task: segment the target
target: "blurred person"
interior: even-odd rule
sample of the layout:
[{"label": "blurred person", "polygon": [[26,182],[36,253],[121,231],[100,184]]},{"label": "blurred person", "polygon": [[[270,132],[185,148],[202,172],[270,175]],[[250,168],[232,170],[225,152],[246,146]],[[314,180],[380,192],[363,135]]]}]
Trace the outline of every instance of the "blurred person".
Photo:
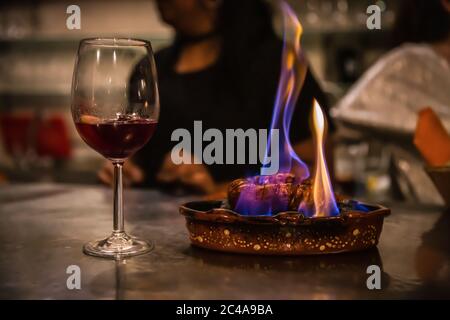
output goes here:
[{"label": "blurred person", "polygon": [[[183,164],[175,166],[170,157],[170,151],[177,142],[171,142],[171,133],[178,128],[186,128],[192,133],[194,120],[202,120],[203,131],[215,127],[225,134],[225,129],[269,129],[281,67],[282,41],[276,36],[272,23],[271,8],[267,1],[259,0],[236,1],[232,0],[156,0],[161,19],[175,29],[175,38],[172,45],[156,53],[156,60],[159,82],[161,110],[158,127],[151,141],[124,166],[125,180],[128,184],[151,186],[180,184],[202,192],[213,192],[221,185],[233,179],[259,172],[260,165]],[[309,69],[298,101],[289,136],[298,154],[306,162],[312,165],[315,153],[308,122],[313,100],[317,99],[328,117],[328,103],[325,95]],[[100,180],[111,184],[112,168],[108,163],[99,173]],[[329,130],[334,131],[334,125],[329,118]]]}]

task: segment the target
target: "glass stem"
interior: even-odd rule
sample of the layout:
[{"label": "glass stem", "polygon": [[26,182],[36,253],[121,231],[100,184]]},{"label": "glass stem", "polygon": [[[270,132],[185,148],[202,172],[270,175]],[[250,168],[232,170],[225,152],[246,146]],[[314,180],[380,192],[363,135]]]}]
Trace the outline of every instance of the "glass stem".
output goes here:
[{"label": "glass stem", "polygon": [[122,175],[123,162],[113,162],[114,168],[114,202],[113,233],[124,233],[124,224],[123,201],[123,173]]}]

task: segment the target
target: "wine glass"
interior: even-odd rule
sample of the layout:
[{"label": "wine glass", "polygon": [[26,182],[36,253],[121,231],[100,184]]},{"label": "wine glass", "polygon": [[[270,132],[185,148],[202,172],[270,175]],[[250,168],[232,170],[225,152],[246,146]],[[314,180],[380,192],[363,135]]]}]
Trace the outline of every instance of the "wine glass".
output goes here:
[{"label": "wine glass", "polygon": [[124,161],[145,145],[150,139],[156,129],[159,113],[159,101],[156,69],[151,46],[149,42],[135,39],[98,38],[96,39],[84,39],[80,43],[75,64],[72,85],[71,107],[73,119],[77,130],[82,139],[92,148],[111,161],[114,167],[114,187],[113,230],[111,235],[105,239],[90,242],[84,245],[83,250],[88,255],[117,259],[128,257],[145,253],[153,249],[152,242],[138,239],[127,234],[124,229],[122,170]]}]

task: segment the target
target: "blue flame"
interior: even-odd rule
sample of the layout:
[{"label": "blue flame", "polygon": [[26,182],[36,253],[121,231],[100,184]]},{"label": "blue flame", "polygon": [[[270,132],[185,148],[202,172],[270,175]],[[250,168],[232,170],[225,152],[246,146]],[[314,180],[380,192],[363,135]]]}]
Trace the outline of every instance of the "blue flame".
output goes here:
[{"label": "blue flame", "polygon": [[[268,167],[272,134],[275,129],[279,131],[279,168],[278,173],[291,173],[293,168],[293,160],[298,167],[295,174],[298,183],[308,178],[310,174],[308,167],[298,156],[292,146],[289,136],[292,118],[295,110],[298,98],[305,81],[308,65],[301,46],[302,27],[295,14],[286,2],[280,1],[283,20],[283,42],[280,77],[275,99],[273,112],[263,164],[263,168]],[[264,194],[273,191],[274,186],[270,187],[267,186],[277,183],[276,175],[262,175],[248,179],[248,183],[242,190],[235,209],[243,215],[269,215],[289,209],[289,198],[278,195]],[[315,181],[314,202],[314,208],[310,208],[306,203],[300,205],[298,210],[308,216],[323,215],[338,215],[339,211],[334,196],[327,169],[322,144],[322,148],[317,147],[316,172],[315,177],[320,177]],[[319,105],[322,123],[321,140],[324,134],[325,119]],[[322,193],[327,196],[322,197]]]},{"label": "blue flame", "polygon": [[[283,20],[283,40],[281,66],[279,81],[274,106],[265,155],[263,163],[263,168],[268,166],[269,156],[271,152],[270,148],[271,144],[272,130],[279,129],[279,168],[278,173],[289,173],[292,169],[292,161],[296,162],[299,168],[296,177],[301,181],[308,178],[310,175],[307,165],[298,157],[293,148],[289,137],[289,133],[292,119],[300,92],[303,86],[307,70],[307,62],[300,45],[302,28],[294,12],[286,2],[281,1],[280,4]],[[249,184],[256,183],[253,187],[249,187],[245,190],[243,190],[237,202],[235,210],[245,215],[272,215],[276,211],[286,211],[288,208],[288,199],[276,199],[277,197],[269,199],[257,199],[256,189],[256,185],[262,185],[272,182],[270,176],[261,175],[260,177],[255,179],[249,178]],[[293,31],[293,39],[288,39],[288,35],[292,35]]]},{"label": "blue flame", "polygon": [[[301,32],[292,40],[291,47],[288,46],[288,41],[287,36],[289,31],[289,27],[295,26],[301,28],[295,14],[287,3],[281,2],[281,7],[283,14],[283,40],[281,69],[272,118],[270,130],[279,129],[280,134],[279,139],[279,146],[281,146],[279,154],[279,173],[289,173],[292,168],[292,159],[300,166],[302,174],[298,177],[303,180],[309,177],[310,174],[307,166],[298,156],[295,152],[290,141],[289,134],[291,122],[298,98],[306,76],[307,67],[307,63],[300,45],[300,40]],[[263,164],[267,163],[270,152],[271,135],[269,134],[267,146]],[[290,55],[294,55],[291,62],[288,60]]]}]

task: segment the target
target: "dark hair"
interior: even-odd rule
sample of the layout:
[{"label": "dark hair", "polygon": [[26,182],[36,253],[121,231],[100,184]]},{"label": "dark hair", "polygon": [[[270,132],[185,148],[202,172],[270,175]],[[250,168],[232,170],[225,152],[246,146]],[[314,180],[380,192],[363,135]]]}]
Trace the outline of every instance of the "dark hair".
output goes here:
[{"label": "dark hair", "polygon": [[396,46],[406,42],[418,43],[423,42],[431,43],[443,40],[448,37],[450,29],[450,15],[441,2],[441,0],[402,0],[399,4],[393,30],[393,41]]}]

